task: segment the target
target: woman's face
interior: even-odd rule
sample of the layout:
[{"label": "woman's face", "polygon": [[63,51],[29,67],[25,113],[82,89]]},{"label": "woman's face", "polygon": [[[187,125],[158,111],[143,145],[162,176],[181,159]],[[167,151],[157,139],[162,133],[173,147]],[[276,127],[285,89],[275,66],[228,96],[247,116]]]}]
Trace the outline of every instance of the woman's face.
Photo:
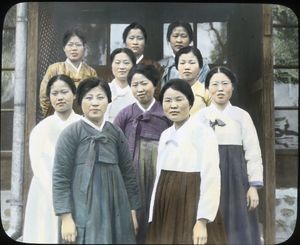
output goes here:
[{"label": "woman's face", "polygon": [[76,62],[82,61],[84,54],[85,49],[81,39],[77,36],[72,36],[67,43],[64,48],[65,56],[71,60],[69,61]]},{"label": "woman's face", "polygon": [[220,73],[216,73],[211,77],[208,89],[210,94],[211,94],[213,102],[218,105],[222,107],[226,106],[232,95],[234,89],[230,79],[223,73],[219,72]]},{"label": "woman's face", "polygon": [[165,115],[179,127],[183,125],[185,121],[189,118],[190,106],[189,102],[187,98],[184,94],[177,90],[171,89],[173,88],[168,88],[165,92],[163,98],[163,108]]},{"label": "woman's face", "polygon": [[88,91],[83,97],[81,105],[83,113],[85,117],[96,125],[98,125],[102,123],[108,104],[108,99],[106,94],[104,90],[99,86],[97,86]]},{"label": "woman's face", "polygon": [[145,46],[145,39],[143,33],[140,29],[136,28],[137,29],[131,29],[128,33],[127,37],[126,38],[126,47],[132,50],[135,55],[137,57],[143,54]]},{"label": "woman's face", "polygon": [[178,26],[173,29],[171,34],[170,37],[170,44],[173,51],[175,53],[180,49],[189,45],[190,41],[189,35],[188,34],[185,28],[181,26]]},{"label": "woman's face", "polygon": [[133,64],[131,60],[127,54],[122,52],[115,55],[115,56],[112,63],[112,72],[115,78],[120,81],[127,81],[127,76],[130,69],[132,68]]},{"label": "woman's face", "polygon": [[138,100],[140,104],[146,108],[150,105],[153,100],[153,99],[155,88],[152,82],[143,75],[138,73],[135,73],[132,78],[131,83],[131,89],[134,97]]},{"label": "woman's face", "polygon": [[71,111],[72,109],[73,102],[75,98],[75,95],[73,94],[71,89],[67,83],[62,80],[56,80],[52,85],[50,89],[50,100],[51,104],[56,112],[61,113],[67,113]]},{"label": "woman's face", "polygon": [[195,81],[197,81],[200,70],[200,69],[197,57],[191,52],[187,53],[185,53],[180,55],[178,62],[178,67],[179,77],[184,80],[185,80],[191,85],[193,85]]}]

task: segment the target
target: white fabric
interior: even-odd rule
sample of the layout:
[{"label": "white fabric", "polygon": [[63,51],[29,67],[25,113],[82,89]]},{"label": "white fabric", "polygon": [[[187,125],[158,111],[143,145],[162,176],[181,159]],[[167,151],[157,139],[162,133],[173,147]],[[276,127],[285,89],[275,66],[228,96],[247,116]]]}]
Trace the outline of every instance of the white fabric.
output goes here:
[{"label": "white fabric", "polygon": [[143,53],[136,61],[136,64],[138,64],[144,57]]},{"label": "white fabric", "polygon": [[160,176],[161,170],[167,170],[185,172],[200,172],[201,179],[200,188],[200,196],[198,204],[197,219],[203,218],[208,220],[210,222],[214,220],[219,206],[220,190],[220,176],[219,161],[218,146],[216,138],[211,128],[203,124],[196,121],[191,117],[177,131],[174,125],[163,132],[160,138],[158,150],[157,171],[157,175],[155,181],[151,199],[149,217],[149,222],[152,221],[156,190]]},{"label": "white fabric", "polygon": [[129,105],[135,102],[137,102],[136,101],[131,91],[131,89],[128,85],[124,88],[119,87],[115,80],[115,78],[109,85],[111,90],[112,98],[112,102],[108,104],[107,110],[105,114],[105,119],[111,122],[113,122],[118,113],[124,108]]},{"label": "white fabric", "polygon": [[82,120],[89,125],[95,129],[101,132],[104,126],[106,120],[103,120],[100,126],[101,127],[99,127],[93,123],[85,117],[82,117],[81,120]]},{"label": "white fabric", "polygon": [[52,172],[55,148],[55,145],[59,135],[65,127],[74,122],[79,120],[82,117],[72,112],[68,119],[64,121],[61,120],[56,113],[44,119],[34,127],[30,135],[29,142],[29,152],[33,177],[29,189],[24,221],[23,232],[23,242],[30,243],[58,243],[58,219],[55,215],[53,207],[52,196]]},{"label": "white fabric", "polygon": [[215,133],[217,137],[218,143],[221,145],[242,145],[245,152],[245,158],[247,163],[247,167],[248,179],[249,183],[256,182],[263,183],[263,167],[262,162],[261,151],[257,134],[255,127],[249,113],[239,107],[233,106],[229,102],[223,111],[219,110],[213,103],[208,107],[204,108],[195,115],[198,119],[208,125],[210,121],[215,121],[215,119],[220,119],[227,125],[223,127],[217,126],[215,128]]},{"label": "white fabric", "polygon": [[74,70],[78,72],[76,73],[79,73],[82,65],[82,63],[81,61],[78,67],[74,66],[74,64],[67,58],[65,62],[73,67]]},{"label": "white fabric", "polygon": [[148,108],[145,109],[140,103],[137,99],[136,102],[136,103],[140,109],[144,112],[149,111],[155,103],[155,99],[153,97],[152,101],[148,107]]}]

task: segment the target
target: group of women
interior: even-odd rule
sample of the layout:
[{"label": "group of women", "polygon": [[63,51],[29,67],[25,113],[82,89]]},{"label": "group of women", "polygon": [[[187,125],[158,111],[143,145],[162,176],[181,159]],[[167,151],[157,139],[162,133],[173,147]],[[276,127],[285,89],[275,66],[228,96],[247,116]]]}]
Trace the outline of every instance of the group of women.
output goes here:
[{"label": "group of women", "polygon": [[190,45],[194,37],[190,24],[176,21],[170,24],[167,33],[167,38],[174,53],[172,57],[157,62],[144,57],[143,53],[147,37],[145,29],[139,23],[133,23],[126,27],[123,33],[124,47],[116,49],[110,54],[113,80],[108,82],[98,77],[94,69],[83,62],[85,40],[82,34],[76,29],[67,32],[63,39],[66,61],[53,64],[48,69],[40,87],[40,103],[43,114],[46,118],[36,125],[30,136],[30,156],[33,175],[26,206],[23,235],[23,242],[44,243],[61,243],[120,244],[260,244],[257,213],[258,197],[257,189],[263,186],[262,161],[258,138],[251,118],[247,112],[230,104],[230,98],[238,80],[233,72],[224,66],[210,69],[203,59],[200,50]]}]

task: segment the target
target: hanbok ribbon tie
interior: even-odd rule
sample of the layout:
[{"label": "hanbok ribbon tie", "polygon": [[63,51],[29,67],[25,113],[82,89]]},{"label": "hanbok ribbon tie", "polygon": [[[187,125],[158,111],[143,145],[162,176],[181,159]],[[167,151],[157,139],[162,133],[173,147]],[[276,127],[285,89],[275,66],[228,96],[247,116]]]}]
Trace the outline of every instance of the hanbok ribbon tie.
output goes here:
[{"label": "hanbok ribbon tie", "polygon": [[178,146],[177,140],[176,142],[174,139],[170,139],[165,142],[166,145],[171,144],[176,145],[174,146]]},{"label": "hanbok ribbon tie", "polygon": [[88,188],[93,170],[94,164],[95,164],[96,154],[96,143],[99,142],[106,143],[109,141],[108,140],[107,136],[104,135],[100,133],[100,134],[93,136],[88,137],[87,139],[89,142],[88,150],[88,154],[86,157],[85,166],[85,170],[82,175],[82,180],[80,188],[81,191],[87,193]]},{"label": "hanbok ribbon tie", "polygon": [[135,153],[135,148],[137,140],[137,136],[139,135],[139,125],[141,121],[149,121],[151,118],[151,116],[149,112],[145,112],[137,117],[133,120],[133,128],[134,128],[131,134],[131,138],[130,136],[129,139],[130,153],[131,151],[133,156]]},{"label": "hanbok ribbon tie", "polygon": [[221,126],[222,127],[226,125],[223,121],[219,119],[215,119],[215,121],[210,121],[212,120],[209,121],[210,125],[213,129],[214,131],[215,129],[216,124],[217,126]]}]

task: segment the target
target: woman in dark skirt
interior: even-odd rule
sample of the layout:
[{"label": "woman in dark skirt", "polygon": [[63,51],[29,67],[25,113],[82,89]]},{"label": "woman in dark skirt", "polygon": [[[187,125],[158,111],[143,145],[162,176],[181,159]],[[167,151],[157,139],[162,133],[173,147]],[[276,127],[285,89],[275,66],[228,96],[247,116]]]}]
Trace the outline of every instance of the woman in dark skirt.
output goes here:
[{"label": "woman in dark skirt", "polygon": [[155,181],[151,199],[149,218],[149,227],[146,242],[150,244],[226,244],[226,237],[221,217],[217,215],[219,206],[220,188],[220,179],[219,158],[217,141],[212,129],[205,125],[194,120],[189,114],[194,101],[194,97],[190,85],[183,80],[179,79],[175,79],[169,81],[162,89],[160,95],[160,101],[163,106],[164,113],[174,124],[163,132],[160,139],[158,149],[157,174]]},{"label": "woman in dark skirt", "polygon": [[220,157],[221,185],[220,211],[224,218],[225,226],[228,236],[229,244],[251,244],[256,245],[261,243],[260,238],[257,213],[257,208],[259,200],[257,189],[263,186],[263,168],[260,148],[256,130],[249,113],[240,108],[231,105],[230,101],[237,79],[234,73],[226,67],[214,67],[208,74],[205,83],[212,97],[212,104],[198,113],[195,117],[198,117],[198,121],[210,125],[214,130],[218,140]]},{"label": "woman in dark skirt", "polygon": [[128,82],[131,88],[132,94],[136,98],[136,102],[126,107],[120,111],[114,121],[115,125],[119,126],[124,133],[128,140],[130,152],[132,156],[134,166],[138,176],[139,189],[141,193],[142,207],[137,212],[137,216],[139,227],[137,237],[137,243],[144,244],[148,223],[148,219],[150,202],[155,176],[157,157],[158,142],[161,134],[164,130],[171,126],[172,122],[165,116],[161,105],[154,97],[154,92],[158,83],[160,78],[160,74],[153,65],[136,64],[130,71],[128,75]]},{"label": "woman in dark skirt", "polygon": [[57,142],[53,173],[53,200],[55,213],[59,216],[62,222],[61,231],[62,239],[67,242],[75,242],[79,244],[131,244],[136,242],[135,235],[137,228],[137,222],[135,210],[140,207],[140,198],[137,180],[126,138],[121,129],[104,119],[104,114],[108,104],[111,100],[111,92],[108,84],[96,78],[87,78],[80,83],[77,92],[78,103],[82,108],[84,115],[81,120],[70,125],[62,132]]}]

